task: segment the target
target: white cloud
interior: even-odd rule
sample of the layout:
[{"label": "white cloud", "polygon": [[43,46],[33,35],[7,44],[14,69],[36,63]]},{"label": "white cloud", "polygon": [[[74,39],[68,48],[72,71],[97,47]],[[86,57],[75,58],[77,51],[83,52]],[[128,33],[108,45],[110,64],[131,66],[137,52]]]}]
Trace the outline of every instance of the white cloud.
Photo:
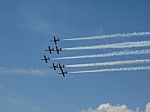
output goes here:
[{"label": "white cloud", "polygon": [[146,106],[146,112],[150,112],[150,104],[149,102]]},{"label": "white cloud", "polygon": [[[135,110],[130,109],[125,105],[118,105],[114,106],[108,103],[103,103],[105,104],[101,104],[98,108],[94,109],[90,108],[87,110],[83,110],[79,112],[140,112],[138,108]],[[149,102],[146,106],[146,112],[150,112],[150,104]]]}]

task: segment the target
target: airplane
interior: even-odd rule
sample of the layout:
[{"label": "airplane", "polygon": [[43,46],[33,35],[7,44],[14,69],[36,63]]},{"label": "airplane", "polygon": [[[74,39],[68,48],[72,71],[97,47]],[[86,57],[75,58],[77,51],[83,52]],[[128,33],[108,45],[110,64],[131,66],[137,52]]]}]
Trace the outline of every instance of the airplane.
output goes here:
[{"label": "airplane", "polygon": [[65,76],[66,73],[67,75],[67,71],[64,71],[62,68],[66,67],[65,66],[60,64],[59,62],[58,68],[59,67],[61,72],[58,74],[62,74],[64,78]]},{"label": "airplane", "polygon": [[44,58],[40,59],[42,60],[46,60],[45,61],[47,64],[49,59],[50,61],[50,58],[45,56],[44,54]]},{"label": "airplane", "polygon": [[53,63],[52,65],[54,66],[48,68],[54,68],[55,71],[57,67],[58,69],[58,65],[56,65]]},{"label": "airplane", "polygon": [[54,35],[53,40],[51,40],[52,43],[53,41],[56,45],[58,41],[59,43],[59,38],[56,38]]},{"label": "airplane", "polygon": [[56,64],[56,66],[53,62],[51,67],[48,68],[54,68],[55,71],[56,69],[57,68],[61,68],[59,67],[63,68],[66,66],[64,65],[60,65]]},{"label": "airplane", "polygon": [[56,51],[58,55],[59,53],[60,55],[60,51],[62,51],[62,48],[58,48],[56,45],[56,48],[52,51]]},{"label": "airplane", "polygon": [[66,73],[67,75],[67,71],[64,72],[62,69],[61,73],[58,73],[63,75],[64,78]]},{"label": "airplane", "polygon": [[52,48],[49,46],[47,47],[49,48],[44,51],[49,51],[50,55],[52,52],[53,50],[54,52],[54,48]]}]

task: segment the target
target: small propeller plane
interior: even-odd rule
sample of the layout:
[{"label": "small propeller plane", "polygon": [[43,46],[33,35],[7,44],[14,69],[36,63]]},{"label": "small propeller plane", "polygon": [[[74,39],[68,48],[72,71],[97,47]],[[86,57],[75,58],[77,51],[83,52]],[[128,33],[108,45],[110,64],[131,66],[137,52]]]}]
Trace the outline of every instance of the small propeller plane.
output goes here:
[{"label": "small propeller plane", "polygon": [[60,65],[56,64],[56,66],[53,62],[51,67],[48,68],[54,68],[55,71],[56,69],[57,68],[61,68],[59,67],[63,68],[66,66],[64,65]]},{"label": "small propeller plane", "polygon": [[47,50],[46,48],[45,51],[49,51],[50,55],[52,52],[53,50],[54,52],[54,48],[51,48],[49,45]]},{"label": "small propeller plane", "polygon": [[57,67],[58,69],[58,65],[55,65],[53,62],[51,67],[48,68],[53,68],[55,71]]},{"label": "small propeller plane", "polygon": [[64,78],[66,73],[67,75],[67,71],[63,71],[62,69],[61,73],[58,73],[63,75]]},{"label": "small propeller plane", "polygon": [[58,48],[57,45],[55,49],[52,50],[55,51],[58,53],[56,54],[60,54],[60,51],[62,51],[62,48]]},{"label": "small propeller plane", "polygon": [[50,41],[53,42],[56,44],[59,42],[59,38],[56,38],[54,35],[53,40]]},{"label": "small propeller plane", "polygon": [[62,74],[63,76],[64,78],[66,73],[67,75],[67,71],[65,71],[62,69],[66,66],[60,64],[59,62],[58,67],[58,69],[59,67],[61,72],[58,74]]},{"label": "small propeller plane", "polygon": [[50,58],[45,56],[44,54],[44,58],[40,59],[42,60],[45,60],[45,63],[48,63],[48,60],[50,60]]}]

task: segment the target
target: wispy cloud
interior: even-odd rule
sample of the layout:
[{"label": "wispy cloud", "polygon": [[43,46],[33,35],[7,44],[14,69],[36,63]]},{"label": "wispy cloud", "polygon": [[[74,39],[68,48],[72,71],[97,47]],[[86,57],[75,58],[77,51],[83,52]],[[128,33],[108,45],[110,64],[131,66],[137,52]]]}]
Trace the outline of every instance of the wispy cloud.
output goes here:
[{"label": "wispy cloud", "polygon": [[133,109],[129,109],[126,105],[118,105],[114,106],[108,103],[103,103],[105,104],[102,104],[98,107],[95,109],[90,108],[87,110],[82,110],[78,112],[150,112],[150,103],[147,104],[146,107],[145,111],[140,111],[138,108],[134,110]]},{"label": "wispy cloud", "polygon": [[13,98],[12,97],[0,96],[0,99],[5,102],[7,102],[13,105],[14,106],[19,106],[19,102],[18,102]]},{"label": "wispy cloud", "polygon": [[0,73],[1,75],[6,74],[12,74],[21,75],[25,75],[38,76],[48,76],[46,75],[50,72],[46,70],[30,69],[0,69]]},{"label": "wispy cloud", "polygon": [[18,99],[12,97],[4,96],[0,96],[0,105],[1,103],[0,107],[0,111],[5,112],[3,111],[8,112],[12,111],[15,112],[42,112],[42,111],[41,107],[33,105],[28,105],[27,103],[23,103],[23,102],[18,100]]},{"label": "wispy cloud", "polygon": [[23,20],[25,21],[24,22],[19,24],[26,28],[30,29],[34,31],[37,31],[44,34],[48,35],[49,33],[48,34],[49,30],[48,32],[49,28],[49,27],[48,23],[47,23],[41,19],[41,18],[38,14],[34,14],[30,15],[31,14],[28,15],[29,17]]},{"label": "wispy cloud", "polygon": [[122,34],[118,33],[119,34],[104,35],[97,36],[87,37],[71,38],[69,39],[70,38],[67,39],[63,39],[66,40],[86,40],[97,39],[101,39],[114,38],[122,38],[133,37],[137,37],[150,36],[150,32],[135,32],[133,33],[126,33]]}]

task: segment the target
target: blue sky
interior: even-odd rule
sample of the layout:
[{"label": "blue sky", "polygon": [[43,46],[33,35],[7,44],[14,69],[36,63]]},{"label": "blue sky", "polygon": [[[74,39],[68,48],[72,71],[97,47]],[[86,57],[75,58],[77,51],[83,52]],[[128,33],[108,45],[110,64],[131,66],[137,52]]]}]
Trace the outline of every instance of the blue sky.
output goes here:
[{"label": "blue sky", "polygon": [[[112,0],[114,1],[102,0],[56,0],[0,0],[0,111],[7,112],[51,112],[75,112],[92,107],[94,108],[99,105],[107,102],[113,105],[124,104],[128,106],[129,108],[134,109],[137,107],[144,111],[145,106],[150,100],[150,71],[111,72],[103,73],[83,74],[69,75],[65,78],[61,77],[54,71],[49,69],[50,63],[46,64],[40,60],[44,54],[52,57],[70,56],[88,54],[97,54],[107,52],[117,51],[113,49],[86,51],[68,51],[62,52],[59,56],[55,54],[51,55],[43,51],[49,44],[53,46],[55,45],[49,41],[55,35],[61,39],[85,36],[93,36],[105,34],[125,33],[134,32],[141,32],[150,31],[150,17],[149,13],[150,7],[149,8],[150,1],[146,0]],[[75,47],[87,45],[108,44],[120,42],[150,40],[148,36],[141,38],[112,39],[79,41],[61,41],[59,45],[62,47]],[[149,55],[135,55],[133,56],[122,56],[98,59],[100,58],[80,60],[61,60],[62,63],[67,64],[72,64],[92,62],[101,62],[121,60],[145,59],[150,58]],[[132,48],[126,50],[136,50],[147,49],[150,47],[145,47],[141,48]],[[142,66],[150,65],[150,64],[142,64]],[[45,76],[39,76],[42,72]],[[132,66],[141,66],[137,64]],[[117,66],[121,68],[125,66]],[[73,71],[68,68],[67,70]],[[109,68],[108,66],[103,68]]]}]

